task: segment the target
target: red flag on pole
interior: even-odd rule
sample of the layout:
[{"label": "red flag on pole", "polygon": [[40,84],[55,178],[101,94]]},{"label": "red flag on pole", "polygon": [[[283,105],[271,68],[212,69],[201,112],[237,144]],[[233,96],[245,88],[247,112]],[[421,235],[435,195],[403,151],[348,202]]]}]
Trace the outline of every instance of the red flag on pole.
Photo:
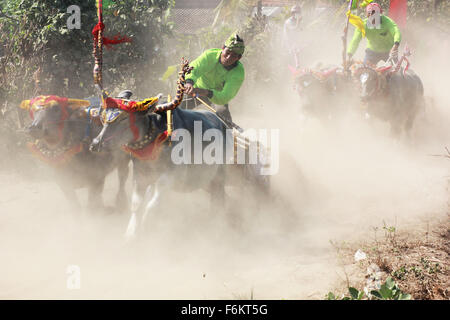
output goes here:
[{"label": "red flag on pole", "polygon": [[406,27],[407,13],[407,0],[391,0],[390,2],[389,17],[393,19],[399,27],[404,28]]}]

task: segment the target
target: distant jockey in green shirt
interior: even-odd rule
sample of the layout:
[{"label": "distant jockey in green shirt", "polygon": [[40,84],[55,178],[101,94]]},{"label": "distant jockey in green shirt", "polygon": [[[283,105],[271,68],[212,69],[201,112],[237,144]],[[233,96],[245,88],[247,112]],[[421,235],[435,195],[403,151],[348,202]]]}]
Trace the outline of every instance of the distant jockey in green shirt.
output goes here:
[{"label": "distant jockey in green shirt", "polygon": [[[364,20],[364,24],[367,41],[367,47],[364,62],[366,64],[376,65],[381,60],[387,61],[390,57],[395,64],[398,59],[398,49],[401,39],[401,34],[399,28],[393,20],[382,14],[383,12],[381,6],[377,3],[370,3],[366,8],[367,19]],[[361,30],[357,28],[354,33],[353,38],[348,48],[347,52],[350,60],[356,51],[362,38],[362,34]],[[380,14],[380,22],[379,26],[376,26],[376,18],[375,14],[378,10]]]},{"label": "distant jockey in green shirt", "polygon": [[[222,49],[210,49],[205,51],[196,59],[189,64],[194,68],[186,77],[185,94],[193,96],[198,96],[204,101],[213,103],[218,115],[226,120],[231,121],[231,115],[229,111],[228,104],[237,94],[244,80],[245,76],[244,67],[240,61],[245,49],[244,41],[235,33],[225,43]],[[187,108],[192,108],[201,103],[197,99],[184,102]]]}]

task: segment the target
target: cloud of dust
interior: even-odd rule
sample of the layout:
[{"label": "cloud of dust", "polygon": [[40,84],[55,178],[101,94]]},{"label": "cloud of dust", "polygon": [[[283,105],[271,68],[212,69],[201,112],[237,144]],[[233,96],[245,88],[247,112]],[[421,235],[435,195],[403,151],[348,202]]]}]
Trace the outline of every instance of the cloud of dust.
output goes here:
[{"label": "cloud of dust", "polygon": [[[286,65],[284,81],[241,92],[231,106],[234,121],[246,128],[280,129],[280,172],[272,177],[272,187],[278,197],[278,202],[264,205],[258,214],[238,205],[251,195],[245,190],[227,189],[234,213],[244,221],[242,228],[233,228],[225,215],[210,211],[208,193],[201,191],[188,194],[173,193],[161,210],[152,216],[145,236],[134,244],[125,244],[122,237],[128,220],[127,214],[88,214],[84,212],[69,212],[62,194],[52,181],[29,180],[17,174],[2,173],[0,188],[1,200],[0,231],[0,298],[115,299],[249,299],[252,292],[255,299],[321,299],[340,279],[335,275],[338,267],[330,240],[372,239],[374,227],[380,227],[384,223],[401,228],[446,213],[448,195],[446,178],[449,166],[445,159],[429,156],[444,153],[450,133],[445,130],[449,120],[447,78],[449,46],[419,26],[413,28],[416,39],[426,37],[428,44],[409,43],[413,50],[412,67],[422,78],[429,104],[424,117],[416,124],[414,144],[392,140],[387,125],[381,121],[367,121],[356,113],[345,114],[341,119],[327,123],[302,115],[299,109],[299,98],[294,94],[286,61],[275,55],[265,62]],[[318,33],[305,35],[305,41],[311,40],[303,64],[310,67],[318,60],[326,64],[340,64],[342,46],[338,33],[330,31],[326,37]],[[66,273],[68,265],[80,266],[81,288],[70,290],[66,285],[70,275]],[[116,174],[110,174],[103,195],[107,203],[113,203],[117,182]],[[295,223],[287,227],[282,220],[291,218],[288,207],[295,212]],[[81,200],[86,201],[86,191],[78,191]],[[356,54],[362,56],[364,43]],[[127,190],[131,190],[131,183],[127,182]]]}]

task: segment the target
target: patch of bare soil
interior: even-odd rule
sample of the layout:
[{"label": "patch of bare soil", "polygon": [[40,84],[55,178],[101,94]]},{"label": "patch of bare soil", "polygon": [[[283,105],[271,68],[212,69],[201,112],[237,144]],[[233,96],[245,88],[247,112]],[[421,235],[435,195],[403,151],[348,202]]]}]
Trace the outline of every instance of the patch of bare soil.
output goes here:
[{"label": "patch of bare soil", "polygon": [[449,271],[450,261],[449,257],[450,249],[450,222],[449,215],[430,222],[425,222],[420,227],[398,230],[393,226],[384,225],[378,228],[374,228],[369,240],[351,243],[334,244],[342,268],[341,283],[336,290],[339,296],[344,295],[348,296],[348,287],[354,287],[361,291],[374,289],[385,281],[389,276],[395,281],[402,292],[410,294],[413,300],[450,300],[450,275]]}]

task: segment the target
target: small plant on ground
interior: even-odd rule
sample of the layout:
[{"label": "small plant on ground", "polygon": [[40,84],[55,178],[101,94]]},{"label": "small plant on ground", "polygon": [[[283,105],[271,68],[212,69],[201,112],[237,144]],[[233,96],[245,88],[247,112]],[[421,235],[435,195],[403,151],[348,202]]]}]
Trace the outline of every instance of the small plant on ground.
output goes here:
[{"label": "small plant on ground", "polygon": [[[339,300],[411,300],[411,295],[403,293],[395,282],[391,277],[388,277],[385,283],[381,285],[380,289],[374,290],[367,294],[363,291],[360,291],[353,287],[348,288],[350,296],[344,296]],[[329,292],[326,297],[327,300],[337,300],[339,299],[333,292]]]}]

